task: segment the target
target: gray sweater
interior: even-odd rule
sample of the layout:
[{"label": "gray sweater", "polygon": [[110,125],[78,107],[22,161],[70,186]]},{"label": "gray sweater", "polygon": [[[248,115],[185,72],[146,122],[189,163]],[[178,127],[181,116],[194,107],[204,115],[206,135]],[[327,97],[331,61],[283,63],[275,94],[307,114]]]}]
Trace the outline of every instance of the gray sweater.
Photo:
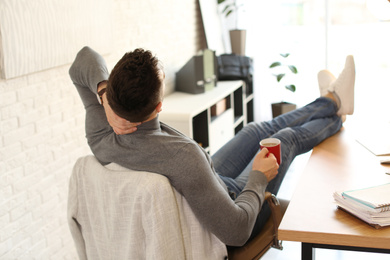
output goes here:
[{"label": "gray sweater", "polygon": [[134,170],[148,171],[164,175],[168,178],[177,191],[185,197],[200,222],[223,242],[228,245],[239,246],[245,243],[250,235],[263,202],[267,180],[264,174],[258,171],[251,171],[247,185],[234,201],[230,198],[226,186],[215,171],[211,158],[196,142],[160,121],[156,118],[140,125],[135,133],[124,135],[116,135],[107,121],[104,109],[99,103],[97,97],[97,84],[103,80],[107,80],[109,75],[104,59],[89,47],[84,47],[78,54],[69,71],[70,76],[79,93],[86,110],[86,135],[90,148],[98,160],[103,164],[114,162],[124,167]]}]

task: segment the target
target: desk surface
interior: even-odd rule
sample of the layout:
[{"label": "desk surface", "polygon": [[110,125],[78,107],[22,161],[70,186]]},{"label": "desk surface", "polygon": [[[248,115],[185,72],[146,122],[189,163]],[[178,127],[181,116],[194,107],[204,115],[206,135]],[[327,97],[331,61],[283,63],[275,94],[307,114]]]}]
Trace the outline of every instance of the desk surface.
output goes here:
[{"label": "desk surface", "polygon": [[279,239],[289,241],[334,245],[390,249],[390,227],[383,228],[378,230],[345,212],[338,210],[333,198],[333,191],[361,188],[390,182],[390,175],[385,174],[386,170],[390,172],[390,166],[380,165],[378,158],[362,146],[353,138],[349,136],[346,129],[342,129],[340,132],[315,147],[295,191],[279,228]]}]

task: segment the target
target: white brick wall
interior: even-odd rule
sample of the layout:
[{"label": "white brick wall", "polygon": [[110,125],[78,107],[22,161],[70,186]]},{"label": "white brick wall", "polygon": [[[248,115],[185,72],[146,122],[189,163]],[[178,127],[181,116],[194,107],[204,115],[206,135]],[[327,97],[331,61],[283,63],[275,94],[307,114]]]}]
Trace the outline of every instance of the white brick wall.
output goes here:
[{"label": "white brick wall", "polygon": [[[84,135],[84,109],[77,93],[68,76],[69,65],[64,66],[8,80],[0,80],[0,246],[0,259],[77,259],[75,251],[66,220],[66,207],[69,175],[77,158],[90,153]],[[152,50],[163,62],[166,72],[168,93],[173,91],[174,73],[193,55],[204,46],[204,37],[197,0],[175,0],[163,1],[141,0],[113,0],[113,37],[114,47],[111,53],[105,56],[110,70],[125,52],[140,47]]]}]

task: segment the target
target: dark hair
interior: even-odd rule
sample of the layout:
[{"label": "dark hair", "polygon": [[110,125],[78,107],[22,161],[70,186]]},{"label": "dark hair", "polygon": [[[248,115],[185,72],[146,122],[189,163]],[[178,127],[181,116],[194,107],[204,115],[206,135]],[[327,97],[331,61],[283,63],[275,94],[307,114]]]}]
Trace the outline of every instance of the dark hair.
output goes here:
[{"label": "dark hair", "polygon": [[107,85],[107,99],[110,106],[117,115],[132,122],[141,122],[146,120],[154,110],[162,98],[162,83],[163,78],[161,74],[161,67],[158,59],[149,51],[141,49],[137,49],[132,52],[126,53],[118,62],[113,69],[109,77]]}]

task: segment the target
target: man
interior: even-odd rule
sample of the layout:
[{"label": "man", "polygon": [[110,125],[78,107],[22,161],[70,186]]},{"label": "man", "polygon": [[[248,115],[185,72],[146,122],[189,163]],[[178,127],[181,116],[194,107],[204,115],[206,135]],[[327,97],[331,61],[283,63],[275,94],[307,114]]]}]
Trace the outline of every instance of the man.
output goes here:
[{"label": "man", "polygon": [[[164,73],[157,58],[150,52],[140,49],[125,54],[109,75],[105,62],[100,55],[88,47],[84,47],[78,54],[69,71],[70,76],[80,95],[86,110],[86,137],[93,153],[102,164],[114,162],[129,169],[148,171],[161,174],[167,177],[171,183],[185,198],[201,223],[224,243],[233,246],[241,246],[252,236],[258,233],[269,214],[266,207],[262,208],[266,188],[273,193],[277,192],[288,168],[295,156],[308,151],[323,140],[340,130],[342,123],[340,116],[353,113],[353,96],[355,73],[353,57],[348,55],[345,68],[337,80],[329,71],[320,71],[319,76],[320,87],[324,96],[304,107],[267,122],[249,124],[211,158],[196,142],[158,120],[158,115],[162,110],[162,103],[164,92]],[[259,152],[259,141],[270,136],[281,139],[283,147],[281,165],[278,165],[274,156],[264,149]]]}]

